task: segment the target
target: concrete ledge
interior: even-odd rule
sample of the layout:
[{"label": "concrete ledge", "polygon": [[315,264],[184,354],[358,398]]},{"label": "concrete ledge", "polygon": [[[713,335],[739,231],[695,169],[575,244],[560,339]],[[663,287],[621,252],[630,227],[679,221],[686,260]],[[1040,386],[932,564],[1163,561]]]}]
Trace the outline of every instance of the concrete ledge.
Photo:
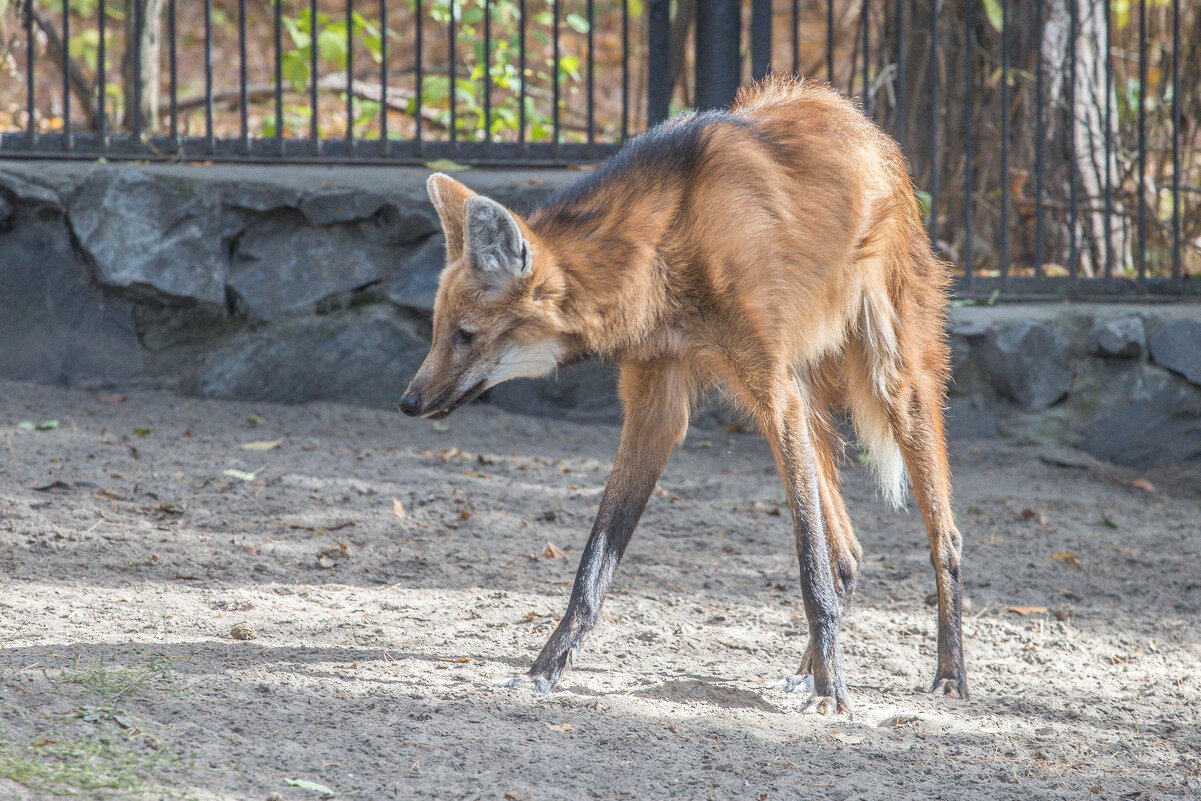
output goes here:
[{"label": "concrete ledge", "polygon": [[[142,166],[33,162],[0,166],[0,377],[95,388],[159,387],[206,397],[297,402],[331,400],[385,407],[393,405],[424,355],[443,243],[423,186],[429,171],[409,168],[262,166]],[[1104,459],[1131,464],[1201,460],[1201,306],[1184,304],[1055,305],[956,308],[950,330],[954,359],[948,429],[956,437],[998,434],[1072,444]],[[493,389],[487,401],[515,411],[590,421],[616,422],[621,418],[611,369],[596,364],[567,368],[554,380],[512,382]],[[468,184],[522,210],[576,177],[571,171],[472,171],[461,176]],[[728,423],[729,412],[710,402],[695,417],[698,426]]]}]

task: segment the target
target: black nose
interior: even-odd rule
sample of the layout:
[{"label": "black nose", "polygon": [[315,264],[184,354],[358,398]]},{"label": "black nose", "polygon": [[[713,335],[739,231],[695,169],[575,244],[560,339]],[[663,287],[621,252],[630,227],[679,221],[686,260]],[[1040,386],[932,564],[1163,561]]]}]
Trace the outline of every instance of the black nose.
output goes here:
[{"label": "black nose", "polygon": [[399,402],[398,407],[400,411],[409,416],[415,416],[419,414],[421,410],[421,400],[419,394],[411,391],[403,395]]}]

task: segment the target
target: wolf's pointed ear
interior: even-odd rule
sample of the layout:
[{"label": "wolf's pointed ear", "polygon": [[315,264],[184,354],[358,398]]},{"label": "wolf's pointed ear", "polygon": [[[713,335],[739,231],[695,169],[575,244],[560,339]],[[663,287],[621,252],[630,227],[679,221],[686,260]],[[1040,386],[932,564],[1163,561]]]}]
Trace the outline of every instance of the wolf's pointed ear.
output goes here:
[{"label": "wolf's pointed ear", "polygon": [[447,246],[448,260],[454,261],[463,255],[466,238],[466,201],[476,195],[473,191],[444,173],[433,173],[427,181],[427,192],[441,220]]},{"label": "wolf's pointed ear", "polygon": [[529,272],[532,264],[529,246],[514,215],[502,205],[486,197],[477,195],[466,200],[466,219],[468,256],[472,267],[489,288],[495,290],[504,289],[515,279]]}]

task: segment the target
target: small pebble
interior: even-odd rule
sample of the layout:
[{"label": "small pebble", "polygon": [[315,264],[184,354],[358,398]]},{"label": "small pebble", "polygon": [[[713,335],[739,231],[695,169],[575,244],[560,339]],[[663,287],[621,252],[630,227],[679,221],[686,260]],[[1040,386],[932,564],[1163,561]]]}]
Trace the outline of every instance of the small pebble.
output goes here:
[{"label": "small pebble", "polygon": [[257,635],[255,631],[250,625],[243,623],[238,623],[231,627],[230,635],[233,639],[240,640],[250,640],[255,639]]}]

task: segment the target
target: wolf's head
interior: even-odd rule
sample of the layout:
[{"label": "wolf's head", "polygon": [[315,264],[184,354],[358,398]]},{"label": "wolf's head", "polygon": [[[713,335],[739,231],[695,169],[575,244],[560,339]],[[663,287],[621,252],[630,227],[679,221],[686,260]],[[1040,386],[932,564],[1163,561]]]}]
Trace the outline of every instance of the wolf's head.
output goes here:
[{"label": "wolf's head", "polygon": [[510,378],[544,376],[555,369],[564,353],[563,331],[557,301],[563,292],[552,256],[519,216],[493,200],[477,194],[445,174],[432,174],[426,188],[441,219],[446,238],[447,260],[436,295],[431,349],[400,401],[399,409],[408,415],[439,419],[493,386]]}]

